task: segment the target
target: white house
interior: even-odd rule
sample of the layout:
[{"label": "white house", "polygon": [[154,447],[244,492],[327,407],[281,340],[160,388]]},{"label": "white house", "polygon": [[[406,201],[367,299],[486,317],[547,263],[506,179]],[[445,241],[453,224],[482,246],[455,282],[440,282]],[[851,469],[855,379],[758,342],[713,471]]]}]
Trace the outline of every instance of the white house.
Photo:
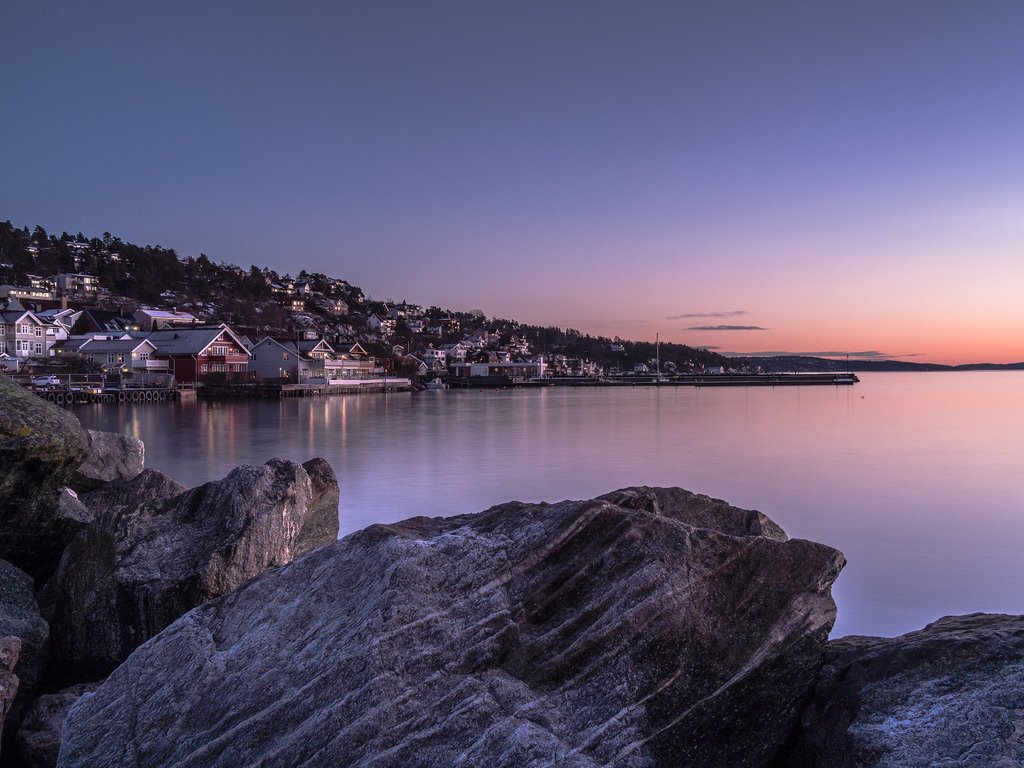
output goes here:
[{"label": "white house", "polygon": [[49,351],[56,339],[47,335],[48,325],[29,310],[8,310],[0,313],[0,351],[19,358],[43,358],[49,356]]}]

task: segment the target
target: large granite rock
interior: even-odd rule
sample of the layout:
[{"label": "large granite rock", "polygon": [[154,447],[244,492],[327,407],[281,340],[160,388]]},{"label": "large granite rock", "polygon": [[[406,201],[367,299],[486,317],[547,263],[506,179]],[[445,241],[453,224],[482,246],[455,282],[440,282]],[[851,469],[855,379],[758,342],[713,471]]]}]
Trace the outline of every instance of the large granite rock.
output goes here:
[{"label": "large granite rock", "polygon": [[80,493],[96,489],[111,481],[131,479],[142,472],[144,464],[144,443],[137,438],[119,434],[89,430],[85,430],[88,444],[87,453],[83,462],[76,470],[71,480],[72,487]]},{"label": "large granite rock", "polygon": [[0,556],[35,577],[44,576],[53,571],[64,547],[81,527],[80,521],[65,517],[60,502],[61,492],[87,454],[88,439],[77,419],[71,414],[28,392],[0,374]]},{"label": "large granite rock", "polygon": [[73,686],[54,694],[41,696],[26,710],[17,733],[14,749],[18,768],[56,768],[60,748],[63,723],[70,708],[86,693],[96,690],[101,682],[94,682]]},{"label": "large granite rock", "polygon": [[658,501],[625,508],[606,500],[532,505],[510,503],[476,515],[372,526],[260,577],[190,612],[134,652],[95,693],[79,701],[66,720],[59,766],[449,766],[763,766],[789,734],[817,672],[836,610],[829,589],[844,563],[841,553],[820,544],[749,533],[750,512],[719,507],[709,516],[702,496],[691,511],[688,495],[635,490],[629,498],[648,496]]},{"label": "large granite rock", "polygon": [[949,768],[1009,768],[1024,765],[1024,616],[975,614],[942,618],[920,630],[896,638],[848,637],[828,643],[826,663],[815,691],[813,702],[802,718],[793,742],[778,762],[779,768],[912,768],[934,766]]},{"label": "large granite rock", "polygon": [[0,560],[0,637],[13,637],[18,639],[17,677],[20,681],[17,690],[18,695],[8,703],[9,714],[6,721],[8,733],[20,718],[20,712],[37,692],[47,656],[48,629],[33,594],[33,582],[32,578],[6,561]]},{"label": "large granite rock", "polygon": [[[148,470],[129,481],[114,483],[82,498],[97,517],[66,549],[58,570],[47,589],[47,602],[52,614],[53,677],[58,686],[105,677],[139,645],[192,608],[232,590],[268,568],[281,565],[315,547],[336,540],[338,528],[336,512],[333,528],[309,520],[311,503],[319,499],[307,472],[298,464],[276,458],[261,466],[241,466],[222,480],[174,495],[179,486],[158,472]],[[309,525],[320,532],[319,538],[309,535]],[[107,509],[101,509],[104,498],[111,502]]]}]

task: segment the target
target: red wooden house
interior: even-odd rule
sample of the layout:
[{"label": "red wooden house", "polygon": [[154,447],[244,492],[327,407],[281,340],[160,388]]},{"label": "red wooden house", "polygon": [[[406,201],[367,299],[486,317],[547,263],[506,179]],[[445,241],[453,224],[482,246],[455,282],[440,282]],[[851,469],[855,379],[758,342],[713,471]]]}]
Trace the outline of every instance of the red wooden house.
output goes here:
[{"label": "red wooden house", "polygon": [[249,376],[249,361],[251,353],[239,337],[225,324],[214,326],[171,328],[152,332],[147,339],[157,348],[153,358],[168,360],[171,371],[178,383],[191,383],[202,384],[212,380],[223,381],[247,380]]}]

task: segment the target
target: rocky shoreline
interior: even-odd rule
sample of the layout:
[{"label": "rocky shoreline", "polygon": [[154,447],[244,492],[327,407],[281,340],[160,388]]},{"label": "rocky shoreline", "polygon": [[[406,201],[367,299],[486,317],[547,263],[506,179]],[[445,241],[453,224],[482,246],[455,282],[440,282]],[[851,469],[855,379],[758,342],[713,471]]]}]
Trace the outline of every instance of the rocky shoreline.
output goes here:
[{"label": "rocky shoreline", "polygon": [[189,490],[144,464],[144,446],[134,439],[83,430],[74,417],[0,379],[0,718],[4,719],[0,766],[43,766],[760,766],[784,768],[876,766],[1007,766],[1024,764],[1024,619],[1006,616],[949,617],[901,638],[827,638],[836,616],[830,588],[846,560],[826,545],[791,539],[766,515],[675,488],[627,488],[592,500],[542,504],[507,503],[478,514],[374,525],[337,541],[339,487],[333,471],[322,459],[239,467],[219,481]]}]

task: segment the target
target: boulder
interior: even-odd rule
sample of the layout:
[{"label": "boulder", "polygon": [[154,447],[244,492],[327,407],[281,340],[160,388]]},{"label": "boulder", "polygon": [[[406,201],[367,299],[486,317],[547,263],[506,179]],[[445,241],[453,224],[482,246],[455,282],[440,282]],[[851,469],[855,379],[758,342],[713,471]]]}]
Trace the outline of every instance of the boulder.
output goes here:
[{"label": "boulder", "polygon": [[32,578],[6,561],[0,560],[0,637],[12,637],[18,640],[17,678],[21,681],[17,688],[18,695],[7,703],[5,711],[10,710],[7,719],[8,731],[17,724],[21,711],[37,692],[47,656],[48,628],[33,595],[33,582]]},{"label": "boulder", "polygon": [[21,639],[15,636],[0,636],[0,732],[5,730],[7,716],[10,712],[19,689],[19,678],[13,671],[18,661],[21,648]]},{"label": "boulder", "polygon": [[64,516],[59,502],[63,486],[67,485],[76,469],[86,457],[88,444],[86,433],[73,415],[47,402],[0,375],[0,556],[35,577],[46,576],[54,570],[64,547],[81,527],[80,522]]},{"label": "boulder", "polygon": [[58,758],[63,724],[69,710],[83,695],[98,688],[101,681],[72,686],[54,694],[41,696],[26,710],[16,737],[15,747],[18,768],[55,768]]},{"label": "boulder", "polygon": [[98,488],[111,481],[131,479],[142,472],[144,463],[144,443],[137,438],[119,434],[89,430],[85,430],[88,444],[85,460],[76,470],[71,480],[72,487],[80,493]]},{"label": "boulder", "polygon": [[[315,496],[311,479],[300,465],[276,458],[261,466],[239,466],[222,480],[173,495],[178,485],[158,472],[148,470],[129,481],[118,482],[83,497],[97,518],[70,543],[46,593],[52,616],[53,676],[57,686],[105,677],[138,646],[192,608],[233,589],[269,568],[287,563],[299,553],[336,539],[337,524],[318,541],[307,532],[308,519]],[[101,509],[104,498],[111,502],[107,509]]]},{"label": "boulder", "polygon": [[657,509],[627,508],[603,499],[550,505],[511,503],[474,515],[372,526],[250,581],[233,592],[191,611],[134,652],[94,694],[81,700],[67,716],[59,765],[65,768],[100,765],[333,766],[636,766],[760,766],[775,754],[790,732],[823,658],[823,648],[836,614],[829,588],[845,561],[840,552],[817,543],[729,531],[749,529],[745,510],[690,511],[687,494],[662,494]]},{"label": "boulder", "polygon": [[951,768],[1010,768],[1024,764],[1024,616],[974,614],[942,618],[922,629],[896,638],[848,637],[828,643],[827,658],[811,704],[803,716],[791,743],[777,763],[778,768],[857,768],[870,766],[912,768],[942,765]]}]

